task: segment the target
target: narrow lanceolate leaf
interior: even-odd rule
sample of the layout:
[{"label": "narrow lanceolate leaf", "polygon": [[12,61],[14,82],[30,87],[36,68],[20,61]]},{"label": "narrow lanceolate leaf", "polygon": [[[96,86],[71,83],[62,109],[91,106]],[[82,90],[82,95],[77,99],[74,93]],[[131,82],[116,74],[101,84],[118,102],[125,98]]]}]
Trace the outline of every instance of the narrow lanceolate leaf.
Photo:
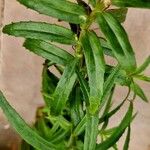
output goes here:
[{"label": "narrow lanceolate leaf", "polygon": [[40,40],[31,39],[27,39],[24,44],[24,47],[34,53],[38,55],[55,63],[62,65],[66,65],[69,61],[73,59],[73,56],[64,50],[54,45],[44,41]]},{"label": "narrow lanceolate leaf", "polygon": [[16,0],[18,1],[22,4],[29,8],[34,10],[42,14],[43,14],[57,18],[71,23],[79,24],[85,21],[86,19],[86,13],[84,8],[83,7],[71,2],[64,0],[32,0]]},{"label": "narrow lanceolate leaf", "polygon": [[150,1],[148,0],[112,0],[112,4],[117,6],[120,7],[129,7],[144,8],[150,8]]},{"label": "narrow lanceolate leaf", "polygon": [[76,80],[76,75],[75,71],[78,60],[74,59],[76,60],[73,60],[67,65],[61,78],[60,79],[56,88],[53,95],[52,94],[51,105],[51,113],[56,114],[54,115],[59,115],[61,112],[63,108],[64,108],[70,94],[70,91],[71,93],[73,87]]},{"label": "narrow lanceolate leaf", "polygon": [[[57,85],[59,79],[52,73],[51,73],[45,63],[44,65],[42,75],[42,94],[46,104],[47,104],[48,107],[50,103],[50,98],[48,96],[49,96],[53,93]],[[47,96],[45,95],[49,95]]]},{"label": "narrow lanceolate leaf", "polygon": [[129,125],[127,134],[126,139],[124,145],[123,150],[128,150],[129,148],[130,139],[131,129],[130,125]]},{"label": "narrow lanceolate leaf", "polygon": [[108,43],[104,38],[99,38],[100,40],[100,42],[102,46],[104,53],[104,54],[109,56],[114,57],[114,55],[111,49],[111,47]]},{"label": "narrow lanceolate leaf", "polygon": [[105,68],[105,64],[104,60],[103,51],[100,42],[98,38],[94,32],[87,32],[89,33],[85,33],[82,39],[82,44],[84,52],[85,58],[87,69],[88,76],[89,80],[90,93],[90,97],[98,97],[102,96],[103,90],[104,76]]},{"label": "narrow lanceolate leaf", "polygon": [[106,150],[113,146],[120,138],[124,132],[126,128],[127,128],[133,119],[132,115],[133,111],[133,105],[131,102],[128,110],[126,114],[123,119],[119,125],[115,130],[111,136],[107,139],[98,145],[97,144],[96,150]]},{"label": "narrow lanceolate leaf", "polygon": [[7,34],[19,37],[21,37],[33,39],[37,39],[49,41],[61,43],[66,44],[75,44],[75,36],[72,31],[64,27],[58,26],[59,25],[50,24],[42,22],[34,22],[28,21],[30,22],[20,22],[14,23],[7,25],[3,28],[3,33],[7,33]]},{"label": "narrow lanceolate leaf", "polygon": [[131,73],[131,72],[135,71],[136,67],[136,62],[134,53],[132,47],[130,43],[127,35],[124,29],[121,25],[118,20],[109,13],[105,13],[107,12],[103,13],[98,13],[97,18],[99,24],[102,31],[106,37],[106,38],[110,45],[115,56],[120,64],[126,71]]},{"label": "narrow lanceolate leaf", "polygon": [[148,99],[145,94],[141,87],[136,83],[134,82],[132,82],[130,86],[132,91],[137,95],[143,100],[146,102],[148,102]]},{"label": "narrow lanceolate leaf", "polygon": [[110,92],[106,105],[104,110],[102,116],[104,116],[108,113],[111,108],[112,104],[112,101],[115,89],[115,85]]},{"label": "narrow lanceolate leaf", "polygon": [[124,100],[123,102],[122,102],[115,108],[111,111],[105,114],[99,119],[99,123],[101,123],[105,121],[106,121],[111,117],[117,112],[118,112],[125,102]]},{"label": "narrow lanceolate leaf", "polygon": [[110,9],[106,11],[110,13],[121,23],[123,23],[125,21],[128,10],[127,8],[121,8],[117,9]]},{"label": "narrow lanceolate leaf", "polygon": [[84,150],[95,150],[97,137],[98,133],[98,123],[99,121],[98,114],[94,115],[87,114],[86,121],[86,128],[85,132],[84,145]]},{"label": "narrow lanceolate leaf", "polygon": [[103,92],[104,75],[105,71],[105,64],[103,52],[102,47],[100,43],[99,39],[95,33],[93,32],[87,32],[86,34],[85,32],[82,38],[82,45],[85,57],[85,58],[87,69],[89,84],[90,92],[89,97],[89,101],[90,105],[87,111],[88,111],[89,115],[88,113],[87,119],[85,135],[84,144],[84,150],[94,150],[96,145],[96,141],[98,129],[98,111],[100,102]]},{"label": "narrow lanceolate leaf", "polygon": [[85,101],[88,106],[89,104],[89,88],[88,84],[85,79],[84,79],[82,75],[79,71],[80,70],[76,69],[76,73],[79,81],[81,90]]},{"label": "narrow lanceolate leaf", "polygon": [[83,103],[81,91],[80,87],[76,86],[73,91],[70,98],[70,102],[71,116],[72,121],[74,126],[75,126],[81,121],[84,116],[83,107]]},{"label": "narrow lanceolate leaf", "polygon": [[134,75],[133,77],[143,81],[150,82],[150,76],[140,75]]},{"label": "narrow lanceolate leaf", "polygon": [[136,75],[142,73],[144,70],[145,72],[145,70],[150,64],[150,57],[149,55],[141,66],[137,68],[133,74]]},{"label": "narrow lanceolate leaf", "polygon": [[44,139],[31,129],[19,115],[9,104],[3,95],[1,91],[0,94],[0,106],[2,109],[4,113],[8,119],[10,123],[13,127],[20,135],[25,141],[37,149],[52,150],[56,150],[56,148],[53,144],[49,142]]},{"label": "narrow lanceolate leaf", "polygon": [[101,107],[105,104],[107,97],[111,91],[115,83],[115,81],[118,76],[120,68],[119,66],[116,66],[110,74],[106,80],[104,84],[104,92],[102,98]]},{"label": "narrow lanceolate leaf", "polygon": [[81,134],[85,129],[86,123],[86,114],[77,126],[76,126],[73,132],[74,135],[77,136]]}]

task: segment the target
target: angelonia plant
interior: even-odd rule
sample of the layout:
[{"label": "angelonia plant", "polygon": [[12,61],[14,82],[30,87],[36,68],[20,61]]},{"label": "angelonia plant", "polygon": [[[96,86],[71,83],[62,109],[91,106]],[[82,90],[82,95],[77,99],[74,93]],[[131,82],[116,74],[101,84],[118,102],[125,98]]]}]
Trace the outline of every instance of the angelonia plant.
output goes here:
[{"label": "angelonia plant", "polygon": [[[51,24],[43,22],[25,21],[13,23],[6,25],[3,29],[3,33],[19,37],[25,38],[24,47],[30,51],[44,58],[42,77],[42,86],[41,91],[45,104],[44,106],[37,109],[36,118],[34,125],[30,127],[9,104],[1,91],[0,96],[0,106],[12,126],[20,135],[23,140],[20,146],[21,150],[107,150],[110,148],[117,150],[118,148],[117,143],[124,133],[126,137],[122,150],[128,150],[130,138],[131,124],[137,114],[134,111],[134,102],[137,95],[144,101],[148,103],[148,99],[145,95],[143,90],[135,81],[140,80],[150,82],[150,77],[144,75],[144,70],[150,65],[150,55],[141,66],[137,67],[134,51],[131,45],[124,27],[121,25],[125,20],[128,9],[128,7],[145,8],[150,8],[150,0],[91,0],[87,1],[79,0],[24,0],[16,0],[21,4],[42,14],[55,18],[60,22],[64,22],[68,23],[68,28],[53,23]],[[119,85],[129,89],[126,96],[116,107],[112,106],[115,87]],[[119,124],[112,128],[109,127],[109,121],[120,109],[125,103],[128,104],[127,112],[122,117]],[[70,45],[71,54],[62,48],[61,44]],[[108,56],[117,62],[116,65],[110,65],[107,61]],[[59,77],[51,71],[51,66],[55,67],[61,76]],[[96,32],[93,25],[97,27]]]}]

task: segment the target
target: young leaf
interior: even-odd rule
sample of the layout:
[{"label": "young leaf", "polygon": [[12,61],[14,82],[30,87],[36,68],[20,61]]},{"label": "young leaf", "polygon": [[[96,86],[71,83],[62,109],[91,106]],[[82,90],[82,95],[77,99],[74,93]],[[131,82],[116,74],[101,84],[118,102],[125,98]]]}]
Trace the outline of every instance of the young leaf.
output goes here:
[{"label": "young leaf", "polygon": [[111,117],[117,112],[119,111],[117,110],[121,110],[120,109],[123,105],[125,102],[125,100],[123,101],[115,108],[111,111],[105,114],[99,119],[99,123],[101,123],[107,120]]},{"label": "young leaf", "polygon": [[111,136],[107,139],[101,143],[97,145],[96,150],[106,150],[113,146],[120,138],[124,132],[125,130],[129,125],[133,119],[132,115],[133,111],[133,105],[131,102],[130,105],[126,114],[123,119],[119,125],[115,130]]},{"label": "young leaf", "polygon": [[55,115],[59,115],[64,107],[67,101],[71,91],[73,87],[76,80],[76,76],[75,71],[78,60],[75,59],[71,61],[66,67],[62,76],[59,81],[57,86],[52,97],[51,101],[50,105],[51,103],[51,113]]},{"label": "young leaf", "polygon": [[133,77],[143,81],[150,82],[150,77],[143,75],[134,75]]},{"label": "young leaf", "polygon": [[87,114],[86,121],[86,128],[85,132],[84,145],[84,150],[95,150],[97,137],[98,131],[98,123],[99,121],[98,114],[92,116],[92,115]]},{"label": "young leaf", "polygon": [[42,14],[43,14],[57,18],[61,20],[63,20],[72,23],[79,24],[83,22],[85,22],[86,18],[86,13],[84,8],[74,3],[64,0],[56,0],[58,1],[52,0],[20,0],[16,0],[18,1],[22,4],[29,8],[30,8]]},{"label": "young leaf", "polygon": [[131,128],[129,124],[128,129],[128,130],[125,142],[123,149],[124,150],[128,150],[129,148],[129,144],[130,140]]},{"label": "young leaf", "polygon": [[74,58],[73,57],[73,56],[64,50],[54,45],[44,41],[40,40],[31,39],[27,39],[24,43],[24,47],[32,52],[33,52],[38,55],[53,62],[58,64],[65,65]]},{"label": "young leaf", "polygon": [[50,24],[42,22],[34,22],[31,21],[27,22],[20,22],[14,23],[7,25],[3,28],[3,33],[8,33],[6,34],[12,35],[17,37],[21,37],[33,39],[37,39],[44,40],[61,43],[66,44],[75,44],[75,37],[74,33],[70,30],[64,27],[58,26],[59,25]]},{"label": "young leaf", "polygon": [[137,95],[143,100],[146,102],[148,102],[148,100],[144,92],[139,85],[134,82],[132,82],[130,86],[133,92]]},{"label": "young leaf", "polygon": [[112,0],[112,4],[117,6],[120,7],[129,7],[144,8],[150,8],[150,1],[148,0]]},{"label": "young leaf", "polygon": [[106,11],[110,13],[115,17],[116,17],[117,20],[121,23],[123,23],[125,21],[128,10],[127,8],[121,8],[117,9],[110,9]]},{"label": "young leaf", "polygon": [[106,37],[106,38],[110,45],[115,56],[122,67],[128,72],[133,72],[136,68],[136,62],[134,53],[130,43],[127,35],[124,29],[121,25],[118,20],[116,20],[110,13],[106,13],[106,12],[104,13],[98,13],[97,18],[97,19],[102,31]]},{"label": "young leaf", "polygon": [[137,68],[133,74],[134,75],[136,75],[142,73],[144,70],[145,72],[145,70],[150,64],[150,56],[148,56],[144,63],[139,67]]},{"label": "young leaf", "polygon": [[56,150],[56,146],[55,146],[51,143],[47,141],[40,136],[29,127],[19,115],[9,104],[3,95],[1,91],[0,93],[0,106],[2,109],[4,113],[13,127],[20,135],[25,141],[37,149],[52,150]]}]

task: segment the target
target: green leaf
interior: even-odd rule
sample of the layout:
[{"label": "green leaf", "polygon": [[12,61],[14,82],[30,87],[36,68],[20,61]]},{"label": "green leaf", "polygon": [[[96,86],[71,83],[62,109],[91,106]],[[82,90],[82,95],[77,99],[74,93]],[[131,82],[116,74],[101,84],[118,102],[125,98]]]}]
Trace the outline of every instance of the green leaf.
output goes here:
[{"label": "green leaf", "polygon": [[146,102],[148,102],[148,100],[144,92],[139,85],[134,82],[132,82],[130,86],[133,92],[137,95],[143,100]]},{"label": "green leaf", "polygon": [[49,123],[43,116],[38,118],[37,119],[35,125],[34,123],[35,131],[37,131],[38,134],[42,136],[42,137],[48,141],[49,141],[50,135],[51,137],[51,131],[50,133],[51,128],[46,124]]},{"label": "green leaf", "polygon": [[93,97],[100,97],[102,95],[103,91],[104,76],[105,70],[105,64],[103,52],[102,47],[99,40],[97,36],[94,32],[87,32],[89,33],[85,33],[82,39],[82,44],[84,52],[85,58],[87,69],[89,81],[90,92],[90,96]]},{"label": "green leaf", "polygon": [[103,50],[98,37],[97,36],[94,32],[85,32],[82,38],[82,45],[84,53],[87,69],[89,85],[90,89],[90,93],[89,100],[90,105],[88,109],[89,113],[87,117],[86,128],[85,132],[84,145],[84,150],[94,150],[96,145],[96,141],[98,129],[98,114],[97,114],[99,107],[100,102],[103,92],[104,75],[105,71],[105,63],[104,59]]},{"label": "green leaf", "polygon": [[86,114],[77,126],[76,126],[73,132],[74,135],[77,136],[81,134],[85,129],[86,123]]},{"label": "green leaf", "polygon": [[72,121],[75,127],[80,121],[81,121],[84,116],[83,107],[83,102],[81,92],[80,87],[76,86],[71,95],[70,102],[71,115]]},{"label": "green leaf", "polygon": [[125,102],[125,100],[123,101],[116,107],[111,111],[105,114],[99,119],[99,123],[101,123],[107,120],[111,117],[117,112],[118,112]]},{"label": "green leaf", "polygon": [[104,53],[104,54],[109,56],[114,57],[114,55],[111,49],[111,47],[108,43],[104,38],[100,38],[100,42],[102,46]]},{"label": "green leaf", "polygon": [[95,150],[97,137],[98,133],[98,123],[99,121],[98,114],[92,116],[92,115],[87,114],[86,121],[86,128],[85,132],[84,145],[84,150]]},{"label": "green leaf", "polygon": [[108,113],[111,108],[112,104],[112,100],[114,93],[115,89],[115,85],[110,92],[107,102],[105,108],[103,112],[103,115],[101,116],[104,116]]},{"label": "green leaf", "polygon": [[142,73],[144,70],[145,72],[145,70],[150,64],[150,56],[147,57],[147,58],[141,66],[137,68],[133,74],[134,75],[136,75]]},{"label": "green leaf", "polygon": [[24,47],[34,53],[40,56],[42,56],[42,57],[51,61],[58,64],[65,65],[74,58],[73,57],[73,56],[64,50],[54,45],[44,41],[40,40],[31,39],[27,39],[24,44]]},{"label": "green leaf", "polygon": [[119,125],[110,137],[101,143],[97,145],[96,150],[106,150],[113,146],[120,138],[124,132],[125,130],[129,125],[133,119],[132,115],[133,111],[133,105],[131,102],[130,105],[126,114],[123,119]]},{"label": "green leaf", "polygon": [[150,1],[148,0],[112,0],[112,4],[117,6],[120,7],[129,7],[144,8],[150,8]]},{"label": "green leaf", "polygon": [[130,139],[131,129],[130,125],[129,125],[127,134],[125,142],[123,149],[124,150],[128,150],[129,149],[129,145]]},{"label": "green leaf", "polygon": [[98,0],[88,0],[90,4],[92,4],[94,7],[96,5],[96,1]]},{"label": "green leaf", "polygon": [[43,14],[60,19],[71,23],[79,24],[85,21],[86,19],[86,13],[84,8],[74,3],[64,0],[59,0],[55,1],[49,0],[17,0],[18,1],[22,4],[29,8],[34,10],[42,14]]},{"label": "green leaf", "polygon": [[8,33],[6,34],[12,35],[17,37],[21,37],[33,39],[37,39],[44,40],[61,43],[66,44],[71,44],[71,45],[76,43],[75,41],[75,37],[74,33],[70,30],[64,27],[58,26],[59,25],[50,24],[42,22],[34,22],[30,21],[28,22],[20,22],[14,23],[7,25],[3,28],[3,33]]},{"label": "green leaf", "polygon": [[106,37],[106,38],[110,45],[115,56],[122,67],[128,72],[134,72],[136,68],[136,62],[134,53],[132,47],[130,43],[127,35],[124,29],[121,25],[118,20],[113,17],[110,13],[106,13],[106,12],[104,13],[98,13],[97,18],[97,20],[99,24],[102,31]]},{"label": "green leaf", "polygon": [[51,105],[51,113],[57,115],[59,115],[61,112],[63,108],[64,108],[70,94],[70,91],[71,93],[73,87],[76,80],[76,76],[75,69],[78,61],[79,60],[75,59],[73,60],[67,65],[61,78],[60,79],[56,88],[53,95],[52,94]]},{"label": "green leaf", "polygon": [[48,95],[50,96],[54,91],[56,87],[58,82],[58,78],[52,73],[50,72],[46,64],[44,64],[42,75],[42,94],[46,104],[48,105],[46,106],[49,106],[50,100],[51,99],[47,97],[49,96],[45,96]]},{"label": "green leaf", "polygon": [[81,90],[84,97],[84,99],[87,105],[89,105],[89,87],[87,83],[80,72],[78,71],[80,70],[76,69],[76,73],[79,81]]},{"label": "green leaf", "polygon": [[8,119],[10,123],[13,127],[25,141],[37,149],[52,150],[56,150],[56,146],[55,146],[51,143],[47,141],[44,139],[31,129],[19,115],[9,104],[3,95],[1,91],[0,94],[0,106],[2,109],[4,113]]},{"label": "green leaf", "polygon": [[115,83],[115,81],[118,76],[118,74],[120,70],[120,66],[119,65],[115,67],[110,74],[106,80],[104,84],[104,92],[102,97],[101,106],[102,107],[106,101],[107,97],[111,91]]},{"label": "green leaf", "polygon": [[[52,136],[51,142],[54,143],[58,144],[59,143],[63,141],[64,139],[65,141],[65,138],[68,134],[68,130],[59,129],[54,135],[55,136]],[[62,148],[62,150],[63,150],[63,149]]]},{"label": "green leaf", "polygon": [[121,23],[123,23],[125,21],[128,10],[127,8],[121,8],[117,9],[110,9],[106,11],[110,13],[115,17],[116,17],[117,20]]},{"label": "green leaf", "polygon": [[20,150],[36,150],[34,148],[30,148],[32,147],[27,143],[24,141],[21,142]]},{"label": "green leaf", "polygon": [[150,82],[150,77],[143,75],[134,75],[133,77],[143,81]]}]

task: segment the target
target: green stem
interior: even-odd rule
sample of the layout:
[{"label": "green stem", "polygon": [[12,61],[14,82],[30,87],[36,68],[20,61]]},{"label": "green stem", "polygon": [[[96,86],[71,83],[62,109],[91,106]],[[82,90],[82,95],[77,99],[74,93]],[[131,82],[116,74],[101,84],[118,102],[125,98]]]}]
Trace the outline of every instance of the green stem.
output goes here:
[{"label": "green stem", "polygon": [[96,15],[98,12],[102,12],[105,8],[105,5],[103,3],[99,2],[91,13],[87,18],[86,22],[85,23],[81,25],[81,29],[80,36],[79,36],[77,44],[75,50],[75,55],[77,58],[81,58],[83,57],[82,50],[82,46],[81,44],[82,38],[86,31],[89,30],[89,29],[91,25],[95,20],[96,19]]}]

